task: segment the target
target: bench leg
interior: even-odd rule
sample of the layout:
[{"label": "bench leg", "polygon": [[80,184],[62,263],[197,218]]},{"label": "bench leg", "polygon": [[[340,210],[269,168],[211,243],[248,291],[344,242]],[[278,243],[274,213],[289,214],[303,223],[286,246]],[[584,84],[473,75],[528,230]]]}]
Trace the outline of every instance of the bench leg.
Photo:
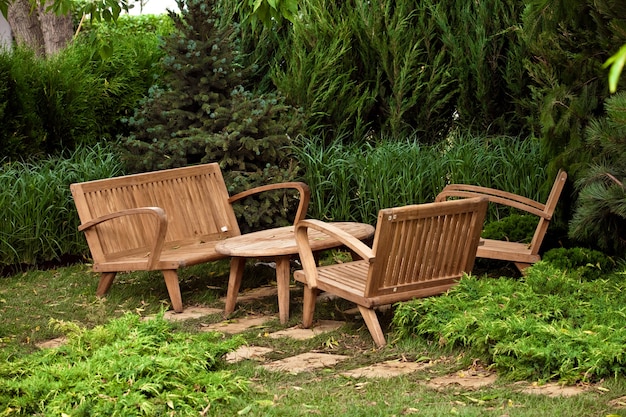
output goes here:
[{"label": "bench leg", "polygon": [[374,341],[379,348],[387,344],[379,322],[374,309],[370,309],[359,305],[358,308]]},{"label": "bench leg", "polygon": [[102,273],[97,287],[96,293],[98,296],[102,296],[108,292],[111,286],[116,275],[116,272],[106,272]]},{"label": "bench leg", "polygon": [[236,301],[241,283],[245,265],[246,258],[232,257],[230,265],[230,270],[227,293],[225,304],[225,310],[224,312],[225,316],[232,314],[235,308]]},{"label": "bench leg", "polygon": [[317,298],[320,291],[319,289],[312,289],[306,284],[304,288],[303,309],[303,328],[310,328],[312,324]]},{"label": "bench leg", "polygon": [[277,288],[278,294],[279,316],[281,324],[287,323],[289,316],[290,288],[289,290],[290,280],[290,256],[281,256],[276,258],[276,268]]},{"label": "bench leg", "polygon": [[172,306],[175,312],[179,313],[183,313],[183,308],[182,297],[179,284],[178,276],[176,270],[162,270],[166,285]]}]

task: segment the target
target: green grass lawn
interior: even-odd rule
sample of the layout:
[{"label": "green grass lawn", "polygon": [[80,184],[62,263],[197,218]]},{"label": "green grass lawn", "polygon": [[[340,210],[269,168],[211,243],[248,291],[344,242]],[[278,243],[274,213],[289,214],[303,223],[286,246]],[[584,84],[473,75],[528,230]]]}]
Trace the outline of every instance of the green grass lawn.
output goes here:
[{"label": "green grass lawn", "polygon": [[[262,329],[252,329],[242,333],[243,341],[250,345],[271,347],[274,351],[266,357],[269,361],[311,351],[340,354],[350,356],[334,368],[296,374],[267,371],[252,360],[230,365],[218,359],[212,367],[199,370],[200,374],[216,372],[225,380],[246,381],[242,390],[236,390],[226,397],[213,399],[206,393],[206,405],[188,408],[178,406],[175,398],[170,409],[166,400],[162,405],[170,415],[263,416],[397,416],[408,415],[431,416],[593,416],[626,415],[626,408],[622,409],[620,397],[626,396],[626,379],[621,375],[588,384],[586,393],[567,398],[523,393],[521,388],[534,381],[514,382],[501,377],[489,388],[469,389],[458,386],[436,389],[428,385],[429,380],[482,363],[466,349],[441,350],[436,343],[419,337],[404,339],[377,350],[360,318],[345,314],[352,306],[341,300],[326,301],[318,306],[315,318],[347,321],[339,330],[304,341],[267,338],[268,332],[297,325],[301,317],[301,291],[297,288],[292,292],[291,319],[285,326],[274,320]],[[47,270],[34,270],[0,278],[0,342],[3,371],[11,364],[41,355],[37,343],[64,335],[63,326],[50,326],[51,321],[74,322],[87,329],[98,329],[127,313],[144,316],[156,314],[168,305],[165,286],[159,273],[120,274],[106,298],[95,297],[95,289],[98,278],[86,264]],[[220,298],[225,295],[228,273],[227,261],[182,270],[181,286],[185,306],[196,305],[223,308]],[[340,376],[340,372],[386,360],[435,361],[433,366],[408,375],[386,379],[359,379]],[[166,330],[187,335],[189,346],[195,346],[199,327],[224,320],[219,313],[199,319],[173,323]],[[249,288],[270,283],[275,272],[264,266],[248,266],[242,287]],[[238,306],[237,317],[248,313],[277,314],[277,302],[273,297]],[[381,321],[393,339],[393,310],[382,314]],[[4,404],[0,404],[0,415],[30,415]],[[189,382],[189,396],[205,390]],[[50,408],[36,415],[60,415],[57,409]],[[150,415],[150,407],[137,408],[136,415]],[[75,409],[64,411],[66,415],[89,415]],[[236,336],[222,335],[216,341],[227,341]],[[122,391],[117,401],[125,398]]]}]

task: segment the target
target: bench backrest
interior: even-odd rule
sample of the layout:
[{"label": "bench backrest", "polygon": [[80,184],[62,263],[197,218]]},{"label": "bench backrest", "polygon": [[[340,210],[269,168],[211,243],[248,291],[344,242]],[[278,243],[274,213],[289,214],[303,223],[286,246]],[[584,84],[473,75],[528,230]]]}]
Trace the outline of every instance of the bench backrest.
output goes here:
[{"label": "bench backrest", "polygon": [[[178,242],[213,240],[239,235],[240,231],[232,208],[228,201],[229,197],[219,165],[215,163],[158,171],[72,184],[71,189],[80,219],[82,224],[108,214],[139,207],[159,207],[164,210],[168,221],[165,244],[174,245]],[[148,215],[135,215],[116,218],[100,224],[85,231],[87,240],[95,261],[101,261],[113,254],[123,254],[135,250],[144,250],[153,244],[155,219]]]},{"label": "bench backrest", "polygon": [[407,206],[389,209],[384,209],[379,212],[373,248],[375,259],[370,268],[364,297],[370,297],[416,291],[433,287],[450,285],[451,281],[460,279],[464,273],[472,270],[488,203],[487,198],[472,198],[461,200]]}]

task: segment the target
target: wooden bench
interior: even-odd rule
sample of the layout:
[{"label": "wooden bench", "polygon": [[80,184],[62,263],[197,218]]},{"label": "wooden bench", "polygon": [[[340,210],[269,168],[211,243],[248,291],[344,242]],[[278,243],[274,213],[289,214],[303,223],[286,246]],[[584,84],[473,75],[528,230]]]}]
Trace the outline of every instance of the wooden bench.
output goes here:
[{"label": "wooden bench", "polygon": [[538,220],[538,224],[530,244],[490,239],[482,239],[482,244],[477,249],[477,257],[503,260],[513,262],[520,272],[532,264],[537,262],[541,259],[539,251],[560,196],[564,187],[567,177],[567,173],[561,169],[558,173],[547,200],[545,204],[534,200],[511,193],[486,187],[460,184],[448,184],[434,200],[438,202],[455,197],[465,198],[478,197],[487,197],[491,203],[508,206],[536,216]]},{"label": "wooden bench", "polygon": [[[117,272],[162,270],[173,309],[177,312],[183,312],[183,306],[177,271],[181,267],[228,258],[215,250],[215,244],[225,238],[241,235],[232,204],[253,194],[267,191],[292,188],[298,191],[300,199],[295,218],[295,223],[305,217],[310,198],[310,190],[306,184],[298,182],[277,183],[254,188],[230,197],[218,163],[206,164],[72,184],[70,187],[81,222],[79,230],[84,232],[93,260],[93,270],[102,274],[97,289],[97,295],[104,295],[110,288]],[[239,275],[244,270],[237,264]]]}]

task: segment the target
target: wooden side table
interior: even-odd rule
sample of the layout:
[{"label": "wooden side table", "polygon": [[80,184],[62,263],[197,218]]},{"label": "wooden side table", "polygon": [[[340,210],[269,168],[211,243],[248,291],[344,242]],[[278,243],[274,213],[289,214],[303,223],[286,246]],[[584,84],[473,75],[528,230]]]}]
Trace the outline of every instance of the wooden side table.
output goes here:
[{"label": "wooden side table", "polygon": [[[231,314],[234,310],[243,274],[246,258],[267,259],[273,260],[276,264],[276,275],[278,295],[279,315],[281,323],[286,323],[289,317],[290,258],[298,253],[293,226],[285,226],[246,234],[234,237],[218,242],[215,248],[218,252],[232,257],[228,287],[225,306],[225,315]],[[372,238],[375,228],[367,224],[351,222],[337,222],[332,224],[361,240]],[[325,250],[341,246],[341,243],[332,237],[309,228],[309,238],[312,250],[317,251]]]}]

